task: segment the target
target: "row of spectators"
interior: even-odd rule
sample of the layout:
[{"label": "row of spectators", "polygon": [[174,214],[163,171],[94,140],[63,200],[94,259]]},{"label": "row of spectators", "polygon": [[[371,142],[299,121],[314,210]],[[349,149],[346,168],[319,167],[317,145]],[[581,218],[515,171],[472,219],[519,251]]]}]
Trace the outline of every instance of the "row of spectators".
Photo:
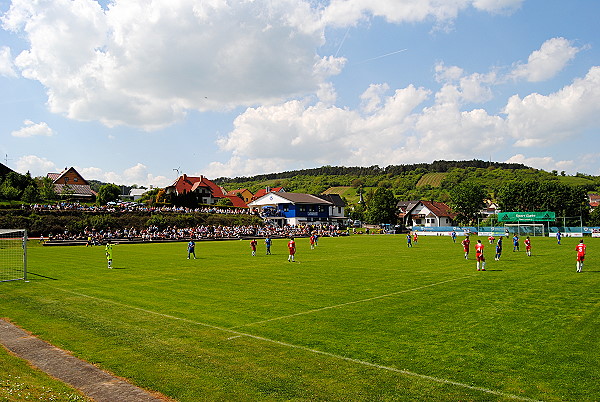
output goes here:
[{"label": "row of spectators", "polygon": [[163,229],[153,226],[140,230],[133,228],[126,229],[104,230],[97,230],[93,228],[86,228],[80,233],[70,233],[66,231],[60,234],[49,234],[48,241],[86,241],[91,244],[102,244],[109,240],[150,241],[199,239],[231,239],[249,237],[299,237],[310,236],[311,233],[316,232],[321,236],[337,236],[348,233],[335,225],[303,225],[295,226],[287,225],[282,227],[272,226],[246,225],[229,226],[219,225],[199,225],[201,226],[183,228],[169,227]]},{"label": "row of spectators", "polygon": [[101,212],[163,212],[186,213],[200,213],[223,214],[233,214],[237,215],[242,214],[254,214],[254,212],[247,208],[237,208],[213,206],[206,206],[195,208],[168,206],[153,207],[131,202],[125,202],[123,203],[115,203],[101,206],[89,205],[85,205],[77,203],[38,204],[34,204],[28,207],[36,211],[78,211]]}]

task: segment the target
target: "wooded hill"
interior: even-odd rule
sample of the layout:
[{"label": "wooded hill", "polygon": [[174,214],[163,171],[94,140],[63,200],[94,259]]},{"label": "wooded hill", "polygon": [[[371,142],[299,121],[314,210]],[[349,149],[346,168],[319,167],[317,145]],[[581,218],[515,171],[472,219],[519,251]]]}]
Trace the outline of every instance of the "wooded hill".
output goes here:
[{"label": "wooded hill", "polygon": [[391,189],[398,200],[408,200],[423,199],[446,202],[449,200],[449,190],[464,182],[475,183],[483,188],[489,199],[495,200],[499,190],[506,182],[519,181],[554,182],[584,188],[586,192],[600,191],[600,177],[578,173],[574,176],[569,176],[562,172],[549,172],[514,163],[489,162],[480,160],[460,161],[445,161],[441,160],[428,164],[424,163],[404,165],[359,167],[324,166],[317,168],[259,175],[251,177],[219,178],[213,181],[228,190],[246,188],[253,192],[266,187],[284,187],[286,191],[319,194],[327,191],[342,195],[350,203],[354,203],[358,198],[357,192],[363,191],[365,195],[379,187]]}]

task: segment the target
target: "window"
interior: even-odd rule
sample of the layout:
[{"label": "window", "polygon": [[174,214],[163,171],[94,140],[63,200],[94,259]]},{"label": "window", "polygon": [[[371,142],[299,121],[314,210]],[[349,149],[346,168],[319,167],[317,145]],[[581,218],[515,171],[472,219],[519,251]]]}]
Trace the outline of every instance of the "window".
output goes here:
[{"label": "window", "polygon": [[325,207],[323,206],[318,206],[318,211],[322,213],[323,212],[325,212]]},{"label": "window", "polygon": [[78,182],[78,178],[76,176],[73,180],[74,182]]},{"label": "window", "polygon": [[300,211],[298,212],[306,212],[306,206],[300,205],[298,210]]}]

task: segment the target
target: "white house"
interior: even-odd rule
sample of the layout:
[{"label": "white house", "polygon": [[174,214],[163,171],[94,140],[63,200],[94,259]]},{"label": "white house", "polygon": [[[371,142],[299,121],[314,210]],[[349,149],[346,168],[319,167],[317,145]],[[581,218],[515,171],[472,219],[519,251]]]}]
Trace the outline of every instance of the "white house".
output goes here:
[{"label": "white house", "polygon": [[132,188],[129,193],[130,199],[134,200],[132,201],[137,201],[141,199],[144,193],[148,191],[148,189],[138,188]]},{"label": "white house", "polygon": [[410,209],[407,209],[404,219],[405,226],[443,227],[446,226],[452,226],[456,215],[449,206],[442,202],[426,201],[419,201],[410,205]]}]

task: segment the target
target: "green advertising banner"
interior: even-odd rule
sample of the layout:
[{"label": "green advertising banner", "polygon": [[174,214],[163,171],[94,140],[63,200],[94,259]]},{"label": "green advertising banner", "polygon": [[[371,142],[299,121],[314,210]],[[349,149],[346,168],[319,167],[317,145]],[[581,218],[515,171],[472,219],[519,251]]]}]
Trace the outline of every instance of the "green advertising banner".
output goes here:
[{"label": "green advertising banner", "polygon": [[556,220],[555,212],[545,212],[502,212],[498,214],[498,221],[501,222],[552,222]]}]

